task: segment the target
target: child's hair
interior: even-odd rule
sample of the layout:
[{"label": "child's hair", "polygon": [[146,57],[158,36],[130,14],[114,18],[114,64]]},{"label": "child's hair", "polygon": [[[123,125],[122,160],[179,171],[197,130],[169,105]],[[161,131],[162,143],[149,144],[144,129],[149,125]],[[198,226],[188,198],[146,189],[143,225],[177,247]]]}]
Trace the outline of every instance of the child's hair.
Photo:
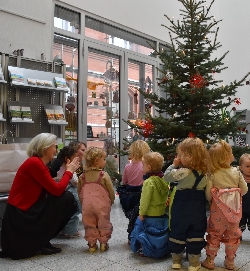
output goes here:
[{"label": "child's hair", "polygon": [[161,171],[164,164],[164,158],[160,153],[156,152],[149,152],[145,154],[142,159],[146,164],[151,166],[151,172],[157,172]]},{"label": "child's hair", "polygon": [[93,167],[95,164],[95,160],[98,158],[102,158],[100,157],[106,156],[106,153],[104,149],[97,147],[91,147],[86,150],[84,158],[85,162],[85,167]]},{"label": "child's hair", "polygon": [[77,153],[77,149],[75,147],[71,146],[66,146],[61,149],[60,150],[57,156],[57,158],[61,163],[65,163],[67,159],[70,159],[73,155]]},{"label": "child's hair", "polygon": [[245,153],[243,154],[242,154],[239,160],[239,166],[241,166],[244,160],[250,160],[250,154],[246,153]]},{"label": "child's hair", "polygon": [[137,140],[132,143],[128,151],[129,155],[129,158],[133,160],[137,161],[142,159],[143,155],[149,152],[150,152],[150,148],[148,144],[145,141],[141,140]]},{"label": "child's hair", "polygon": [[231,146],[226,142],[224,140],[220,140],[220,141],[212,145],[209,150],[209,153],[211,161],[211,171],[214,172],[222,168],[230,168],[231,166],[228,161],[228,156],[231,154],[232,150]]},{"label": "child's hair", "polygon": [[187,156],[188,156],[187,162],[187,166],[190,170],[194,170],[201,171],[203,175],[204,174],[208,173],[210,164],[210,161],[207,149],[201,139],[197,138],[187,138],[178,145],[177,149],[177,153],[180,152]]}]

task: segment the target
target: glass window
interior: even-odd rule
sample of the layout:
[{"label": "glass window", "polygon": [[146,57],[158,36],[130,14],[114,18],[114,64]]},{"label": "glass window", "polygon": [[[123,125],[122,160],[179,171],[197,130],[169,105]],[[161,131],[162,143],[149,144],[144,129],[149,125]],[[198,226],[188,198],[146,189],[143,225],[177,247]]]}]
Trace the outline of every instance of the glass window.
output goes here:
[{"label": "glass window", "polygon": [[85,23],[85,36],[110,44],[139,53],[146,55],[153,56],[153,51],[152,47],[155,47],[156,43],[155,41],[147,39],[143,37],[124,30],[105,23],[92,18],[86,16]]},{"label": "glass window", "polygon": [[56,5],[55,4],[54,19],[54,27],[56,27],[65,30],[75,33],[80,33],[80,13],[78,13],[69,9]]},{"label": "glass window", "polygon": [[95,50],[89,48],[88,56],[87,99],[87,147],[93,146],[97,146],[105,149],[107,155],[115,157],[117,163],[119,166],[119,159],[116,153],[119,148],[120,134],[120,130],[119,126],[120,120],[120,80],[119,76],[120,74],[119,65],[120,67],[120,61],[118,56]]},{"label": "glass window", "polygon": [[54,35],[53,56],[54,61],[58,62],[62,62],[66,64],[66,79],[67,85],[69,89],[69,93],[66,94],[65,105],[65,116],[68,124],[65,128],[65,140],[67,145],[73,140],[77,140],[77,99],[78,77],[78,45],[77,47],[78,41],[57,35]]}]

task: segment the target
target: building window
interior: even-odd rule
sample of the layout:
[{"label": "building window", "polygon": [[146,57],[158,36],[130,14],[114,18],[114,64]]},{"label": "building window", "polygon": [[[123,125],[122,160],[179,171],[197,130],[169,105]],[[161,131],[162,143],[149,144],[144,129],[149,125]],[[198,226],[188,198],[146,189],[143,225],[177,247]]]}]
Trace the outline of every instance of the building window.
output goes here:
[{"label": "building window", "polygon": [[54,27],[55,27],[68,31],[79,34],[80,32],[80,13],[78,13],[69,9],[56,5],[55,4],[54,19]]},{"label": "building window", "polygon": [[85,18],[85,36],[110,44],[126,49],[142,54],[150,56],[154,56],[152,47],[155,48],[156,42],[152,40],[146,38],[124,30],[103,22],[97,20],[87,16]]}]

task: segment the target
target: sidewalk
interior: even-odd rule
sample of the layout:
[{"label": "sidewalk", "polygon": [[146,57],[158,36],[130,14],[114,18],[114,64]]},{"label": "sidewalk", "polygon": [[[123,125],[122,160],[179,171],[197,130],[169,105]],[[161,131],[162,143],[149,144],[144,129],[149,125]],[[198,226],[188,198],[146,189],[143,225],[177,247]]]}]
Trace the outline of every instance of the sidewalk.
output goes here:
[{"label": "sidewalk", "polygon": [[[112,208],[111,218],[114,229],[112,237],[109,243],[111,248],[105,252],[98,251],[93,254],[89,254],[88,251],[87,243],[82,237],[73,239],[69,239],[57,238],[53,239],[51,243],[63,248],[61,253],[49,256],[40,255],[27,259],[16,261],[9,259],[0,259],[0,271],[22,271],[26,270],[39,271],[92,271],[98,270],[105,271],[127,271],[131,270],[152,271],[166,271],[171,270],[171,257],[159,260],[139,256],[131,252],[131,251],[127,243],[127,234],[126,230],[128,221],[125,217],[120,207],[118,198],[116,195],[116,201]],[[237,254],[235,262],[235,270],[244,271],[250,271],[250,256],[249,252],[250,238],[250,232],[246,231],[243,235],[243,240]],[[217,257],[215,262],[217,267],[213,270],[217,271],[226,270],[223,265],[224,259],[224,247],[222,246]],[[187,271],[188,263],[183,257],[184,262],[181,271]],[[203,250],[201,259],[205,259],[205,253]],[[82,233],[84,233],[82,225],[80,229]],[[201,268],[201,271],[207,270],[209,269]]]}]

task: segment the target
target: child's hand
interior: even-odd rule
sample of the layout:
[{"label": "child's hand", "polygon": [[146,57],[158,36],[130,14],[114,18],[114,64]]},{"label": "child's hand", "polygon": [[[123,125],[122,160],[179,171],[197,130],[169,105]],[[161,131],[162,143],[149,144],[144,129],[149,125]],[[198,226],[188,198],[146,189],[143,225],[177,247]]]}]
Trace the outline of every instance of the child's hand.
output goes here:
[{"label": "child's hand", "polygon": [[145,220],[144,216],[140,215],[139,214],[139,218],[142,222],[143,221]]},{"label": "child's hand", "polygon": [[177,167],[181,164],[181,159],[178,157],[176,157],[173,162],[173,164],[176,168]]}]

